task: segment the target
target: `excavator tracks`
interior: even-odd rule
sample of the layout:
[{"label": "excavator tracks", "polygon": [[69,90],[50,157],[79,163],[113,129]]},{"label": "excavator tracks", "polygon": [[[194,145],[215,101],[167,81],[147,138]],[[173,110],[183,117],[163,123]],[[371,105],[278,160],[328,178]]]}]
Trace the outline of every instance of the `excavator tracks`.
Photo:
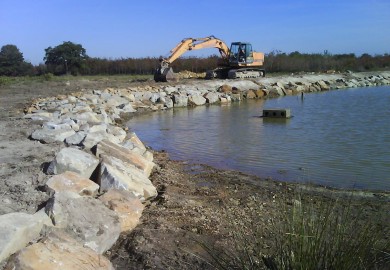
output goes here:
[{"label": "excavator tracks", "polygon": [[236,69],[224,68],[216,68],[218,69],[211,70],[206,72],[206,79],[233,79],[250,78],[254,78],[265,77],[265,71],[264,69],[252,68]]},{"label": "excavator tracks", "polygon": [[229,70],[228,74],[228,78],[230,79],[247,78],[254,78],[265,77],[265,70],[263,69],[256,69],[250,68],[246,68],[244,69],[235,69]]}]

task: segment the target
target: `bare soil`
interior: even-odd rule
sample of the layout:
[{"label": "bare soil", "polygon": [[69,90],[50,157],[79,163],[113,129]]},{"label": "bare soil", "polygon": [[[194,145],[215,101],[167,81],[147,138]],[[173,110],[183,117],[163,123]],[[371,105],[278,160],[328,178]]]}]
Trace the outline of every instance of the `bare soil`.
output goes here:
[{"label": "bare soil", "polygon": [[[210,256],[201,245],[227,250],[235,245],[234,234],[239,231],[250,237],[254,227],[262,233],[256,236],[264,255],[273,255],[275,246],[273,230],[275,221],[281,212],[290,206],[297,193],[301,194],[304,201],[310,202],[327,201],[335,195],[348,197],[351,193],[341,190],[334,190],[318,187],[278,182],[271,179],[264,179],[234,171],[219,170],[202,164],[189,164],[185,161],[171,161],[168,153],[156,152],[154,156],[157,166],[151,179],[158,189],[160,195],[154,200],[149,202],[143,213],[141,224],[131,233],[123,234],[113,248],[106,253],[117,269],[215,269],[210,263]],[[42,169],[46,162],[50,162],[61,147],[61,144],[44,144],[29,140],[29,136],[41,123],[23,119],[23,109],[33,98],[111,87],[129,86],[129,82],[73,80],[69,83],[59,82],[40,82],[0,87],[0,215],[18,211],[32,213],[41,208],[49,197],[41,189],[49,177],[43,173]],[[362,192],[354,194],[354,200],[365,208],[364,218],[373,217],[379,207],[386,207],[388,214],[390,210],[389,194],[383,193]],[[388,226],[390,219],[389,214],[376,221],[382,226]],[[136,82],[135,84],[148,84],[151,82]]]}]

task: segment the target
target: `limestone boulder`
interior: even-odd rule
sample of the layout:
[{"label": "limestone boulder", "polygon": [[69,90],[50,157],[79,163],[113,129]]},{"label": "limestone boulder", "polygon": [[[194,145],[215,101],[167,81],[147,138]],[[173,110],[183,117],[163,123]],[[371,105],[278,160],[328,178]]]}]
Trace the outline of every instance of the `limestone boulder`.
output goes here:
[{"label": "limestone boulder", "polygon": [[219,92],[224,93],[231,93],[232,91],[232,87],[229,85],[225,84],[221,86],[220,86],[218,90]]},{"label": "limestone boulder", "polygon": [[325,81],[321,80],[317,82],[318,85],[322,91],[326,91],[331,89],[330,88],[329,86]]},{"label": "limestone boulder", "polygon": [[125,140],[127,141],[122,142],[120,145],[130,150],[135,153],[136,153],[140,155],[144,155],[146,151],[146,149],[141,148],[136,145],[130,140]]},{"label": "limestone boulder", "polygon": [[281,88],[278,86],[272,86],[274,87],[270,87],[269,90],[269,95],[272,96],[284,96],[285,94],[285,93],[282,88]]},{"label": "limestone boulder", "polygon": [[261,98],[265,96],[266,96],[266,92],[264,90],[260,89],[259,89],[255,91],[255,94],[257,98]]},{"label": "limestone boulder", "polygon": [[55,117],[55,115],[56,114],[45,111],[35,111],[34,113],[28,114],[25,115],[24,118],[30,119],[34,121],[50,121],[54,119],[56,119],[59,117]]},{"label": "limestone boulder", "polygon": [[188,100],[188,104],[194,106],[200,106],[205,104],[206,103],[206,99],[203,96],[199,95],[192,95],[190,96],[189,96]]},{"label": "limestone boulder", "polygon": [[96,152],[96,156],[100,158],[102,154],[109,156],[114,157],[122,161],[135,167],[144,173],[147,177],[150,175],[153,168],[155,164],[144,157],[118,144],[111,142],[107,140],[103,140],[97,144]]},{"label": "limestone boulder", "polygon": [[58,141],[58,142],[62,142],[67,138],[75,134],[76,132],[72,129],[71,128],[67,129],[55,129],[43,128],[41,129],[35,130],[31,135],[31,139],[37,140],[44,143],[52,143]]},{"label": "limestone boulder", "polygon": [[94,156],[90,154],[75,148],[68,147],[61,149],[49,167],[49,172],[53,174],[59,174],[63,173],[67,171],[71,171],[77,173],[83,177],[90,178],[93,172],[96,168],[100,161]]},{"label": "limestone boulder", "polygon": [[173,96],[173,103],[174,107],[187,107],[188,105],[188,97],[186,95],[182,95],[176,94],[174,95]]},{"label": "limestone boulder", "polygon": [[89,248],[84,246],[79,242],[64,232],[58,231],[54,231],[50,233],[39,242],[25,248],[19,252],[8,262],[7,267],[8,269],[29,270],[52,270],[56,269],[67,270],[114,270],[114,268],[108,259]]},{"label": "limestone boulder", "polygon": [[86,136],[87,133],[83,131],[79,131],[77,132],[71,136],[70,136],[65,139],[65,143],[68,145],[81,145]]},{"label": "limestone boulder", "polygon": [[99,123],[101,122],[101,120],[97,114],[98,113],[92,112],[82,112],[84,113],[79,113],[71,115],[72,119],[83,120],[90,124]]},{"label": "limestone boulder", "polygon": [[156,103],[160,101],[160,94],[158,93],[152,93],[150,98],[149,99],[152,103]]},{"label": "limestone boulder", "polygon": [[177,88],[170,86],[164,86],[163,89],[164,92],[169,95],[175,92],[177,92]]},{"label": "limestone boulder", "polygon": [[131,113],[136,112],[136,109],[134,109],[131,103],[129,103],[122,106],[117,107],[122,111],[119,112],[124,113]]},{"label": "limestone boulder", "polygon": [[152,162],[153,162],[154,158],[153,154],[152,152],[147,150],[147,152],[146,150],[143,154],[143,158],[144,157],[148,160]]},{"label": "limestone boulder", "polygon": [[254,90],[248,90],[246,93],[246,98],[249,99],[255,99],[256,98],[256,94],[255,94]]},{"label": "limestone boulder", "polygon": [[204,98],[205,98],[207,103],[212,104],[217,103],[215,102],[219,102],[219,95],[217,93],[213,92],[209,92],[205,94],[204,93]]},{"label": "limestone boulder", "polygon": [[128,141],[132,142],[134,145],[135,146],[141,149],[142,150],[146,151],[146,148],[144,144],[139,138],[136,134],[135,132],[131,132],[130,134],[129,132],[129,139]]},{"label": "limestone boulder", "polygon": [[165,97],[164,100],[164,102],[163,103],[166,108],[171,108],[175,105],[174,104],[173,100],[169,97]]},{"label": "limestone boulder", "polygon": [[50,129],[62,129],[69,130],[73,129],[72,126],[77,124],[72,120],[70,118],[69,121],[59,121],[55,122],[51,121],[50,122],[46,122],[43,124],[43,128]]},{"label": "limestone boulder", "polygon": [[129,103],[129,100],[125,98],[116,95],[112,95],[106,102],[106,105],[110,107],[114,107],[123,106]]},{"label": "limestone boulder", "polygon": [[101,123],[99,124],[98,124],[90,126],[89,131],[90,132],[95,132],[106,131],[108,126],[106,123]]},{"label": "limestone boulder", "polygon": [[120,232],[120,224],[119,219],[116,213],[108,208],[100,201],[91,197],[79,196],[78,194],[71,192],[58,192],[48,202],[45,208],[45,211],[52,220],[54,225],[59,228],[62,228],[85,246],[90,248],[96,252],[101,254],[110,248],[115,243],[119,236]]},{"label": "limestone boulder", "polygon": [[117,213],[121,224],[121,232],[133,230],[139,223],[144,207],[140,199],[135,196],[130,192],[125,190],[111,189],[99,198],[107,207]]},{"label": "limestone boulder", "polygon": [[100,171],[98,181],[101,191],[106,191],[112,189],[121,189],[129,191],[142,200],[147,200],[153,198],[157,196],[157,191],[156,189],[144,172],[140,170],[134,166],[119,159],[114,157],[102,154],[101,157]]},{"label": "limestone boulder", "polygon": [[78,194],[81,196],[95,196],[99,189],[99,185],[89,179],[71,171],[67,171],[63,173],[52,177],[46,182],[46,188],[48,192],[52,194],[61,192],[66,191],[70,191]]},{"label": "limestone boulder", "polygon": [[4,260],[12,254],[23,248],[30,242],[36,239],[39,235],[44,223],[42,216],[16,212],[15,213],[11,213],[0,216],[0,262]]},{"label": "limestone boulder", "polygon": [[96,145],[102,140],[106,140],[110,141],[114,143],[121,143],[127,135],[118,133],[117,132],[118,136],[115,135],[110,133],[105,130],[100,130],[93,132],[89,131],[85,138],[82,142],[82,144],[86,149],[90,149]]},{"label": "limestone boulder", "polygon": [[121,128],[121,127],[109,125],[107,128],[107,131],[108,133],[113,135],[121,142],[125,140],[127,134],[126,131]]}]

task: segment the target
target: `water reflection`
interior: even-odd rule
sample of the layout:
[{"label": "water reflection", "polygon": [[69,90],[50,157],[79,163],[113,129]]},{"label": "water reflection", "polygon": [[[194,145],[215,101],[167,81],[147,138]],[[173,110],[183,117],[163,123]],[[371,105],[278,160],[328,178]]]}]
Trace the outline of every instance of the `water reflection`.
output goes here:
[{"label": "water reflection", "polygon": [[[206,106],[176,109],[138,117],[129,121],[129,127],[136,132],[145,143],[158,150],[166,149],[173,158],[205,163],[225,169],[232,169],[287,181],[308,181],[338,187],[380,189],[390,190],[390,116],[390,87],[378,87],[367,89],[359,89],[325,92],[313,94],[305,94],[303,101],[299,95],[269,100],[246,101],[222,106]],[[263,108],[291,108],[293,119],[272,119],[260,118]]]}]

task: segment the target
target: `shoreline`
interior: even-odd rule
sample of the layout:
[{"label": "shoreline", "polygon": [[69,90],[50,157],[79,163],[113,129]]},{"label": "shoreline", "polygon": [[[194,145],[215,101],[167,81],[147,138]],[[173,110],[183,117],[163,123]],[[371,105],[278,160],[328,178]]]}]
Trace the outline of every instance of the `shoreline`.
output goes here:
[{"label": "shoreline", "polygon": [[[335,190],[324,189],[320,187],[309,188],[303,184],[280,182],[276,180],[269,180],[235,171],[221,170],[205,165],[199,165],[199,171],[192,171],[186,161],[173,161],[169,159],[169,154],[158,152],[156,156],[156,162],[160,168],[151,178],[159,190],[159,197],[145,209],[141,224],[132,232],[121,237],[117,244],[110,251],[109,255],[112,262],[120,269],[127,269],[128,265],[135,269],[145,266],[158,269],[214,269],[209,263],[209,254],[203,249],[199,247],[199,243],[205,244],[216,249],[228,249],[236,244],[234,231],[241,232],[242,228],[251,231],[253,224],[261,231],[262,246],[261,250],[263,255],[270,255],[274,253],[274,237],[272,230],[277,216],[287,209],[300,197],[305,204],[332,204],[336,201],[347,206],[351,203],[359,209],[364,209],[364,219],[374,219],[385,227],[390,221],[388,215],[383,215],[378,219],[375,212],[382,208],[390,210],[389,198],[375,195],[369,197],[351,192],[335,193]],[[384,235],[386,240],[390,235]]]},{"label": "shoreline", "polygon": [[[46,144],[41,144],[37,141],[31,141],[26,138],[43,124],[47,123],[53,115],[52,111],[59,106],[61,113],[67,114],[70,109],[66,105],[76,103],[80,100],[87,104],[82,105],[88,110],[84,109],[73,111],[77,114],[89,113],[88,117],[96,119],[108,127],[112,125],[122,125],[123,121],[117,119],[147,111],[152,111],[177,107],[204,105],[207,101],[218,99],[215,103],[233,102],[246,98],[264,98],[264,96],[290,95],[308,91],[326,91],[335,87],[345,88],[348,83],[344,80],[338,81],[341,75],[308,75],[305,79],[301,76],[294,79],[288,77],[278,78],[268,78],[260,83],[256,81],[230,81],[190,82],[186,85],[178,84],[174,86],[141,84],[124,88],[107,88],[103,90],[83,90],[77,94],[66,84],[61,86],[60,95],[55,98],[41,98],[36,100],[33,105],[26,108],[25,112],[33,121],[20,117],[20,101],[16,94],[7,105],[3,107],[2,116],[8,117],[2,124],[3,129],[8,131],[2,135],[2,148],[4,152],[1,161],[2,190],[5,190],[3,202],[10,209],[3,207],[0,214],[18,212],[35,213],[39,206],[49,199],[48,194],[43,194],[40,190],[49,178],[38,165],[50,161],[50,157],[55,156],[63,146],[61,139],[57,142],[50,139]],[[186,172],[184,167],[171,171],[178,178],[172,183],[176,190],[170,195],[165,191],[170,188],[169,175],[163,175],[164,168],[167,164],[174,167],[182,162],[166,160],[166,153],[153,153],[161,162],[151,177],[153,184],[157,186],[158,195],[155,199],[145,202],[146,207],[142,216],[142,222],[134,231],[151,229],[143,224],[156,226],[157,219],[162,218],[162,214],[158,215],[155,220],[146,220],[153,219],[154,209],[149,209],[155,207],[160,211],[171,209],[175,214],[180,216],[178,205],[170,205],[168,196],[178,196],[186,190],[179,182],[181,174],[191,179],[191,175]],[[355,86],[381,83],[390,84],[390,72],[380,72],[376,75],[372,73],[347,75],[356,81]],[[223,174],[245,179],[261,179],[257,177],[234,171],[219,170],[205,165],[200,165],[215,174],[214,185],[220,188],[226,185],[233,191],[233,186],[225,181],[220,184],[217,180]],[[191,192],[202,204],[210,199],[208,192],[219,193],[214,187],[193,186],[193,183],[186,182],[194,188]],[[109,97],[105,102],[110,103],[111,109],[96,111],[98,98]],[[123,252],[123,245],[117,244],[105,254],[114,262],[113,252]],[[280,186],[285,187],[294,185],[276,181],[272,185],[271,191],[281,193],[274,187]],[[390,194],[383,195],[373,195],[369,198],[388,202]],[[119,130],[110,130],[109,137],[116,139],[123,133]],[[28,103],[29,96],[34,97],[34,93],[27,87],[28,94],[21,99]],[[249,183],[240,183],[244,190],[249,191],[253,185]],[[13,104],[18,106],[19,111],[10,113]],[[183,219],[188,227],[191,223],[191,219]],[[153,253],[153,248],[149,249],[148,257]],[[46,89],[42,89],[42,93],[51,93]],[[163,226],[167,227],[169,223],[166,219]],[[192,202],[190,198],[187,206],[191,207]],[[191,241],[187,239],[186,245],[191,245]],[[20,133],[21,126],[27,129]],[[198,211],[193,212],[187,209],[195,216]],[[135,231],[128,234],[136,236]],[[127,101],[131,106],[123,105]],[[174,252],[174,248],[170,246],[170,251]],[[5,155],[11,156],[8,161]],[[156,175],[164,179],[156,179]],[[17,203],[18,207],[14,207],[13,203]],[[219,194],[221,198],[227,195]],[[174,203],[180,204],[180,199]],[[200,234],[197,230],[192,233]],[[167,209],[160,209],[161,205]],[[253,89],[255,84],[258,89]],[[120,266],[122,261],[117,262]],[[356,80],[361,77],[361,81]]]}]

